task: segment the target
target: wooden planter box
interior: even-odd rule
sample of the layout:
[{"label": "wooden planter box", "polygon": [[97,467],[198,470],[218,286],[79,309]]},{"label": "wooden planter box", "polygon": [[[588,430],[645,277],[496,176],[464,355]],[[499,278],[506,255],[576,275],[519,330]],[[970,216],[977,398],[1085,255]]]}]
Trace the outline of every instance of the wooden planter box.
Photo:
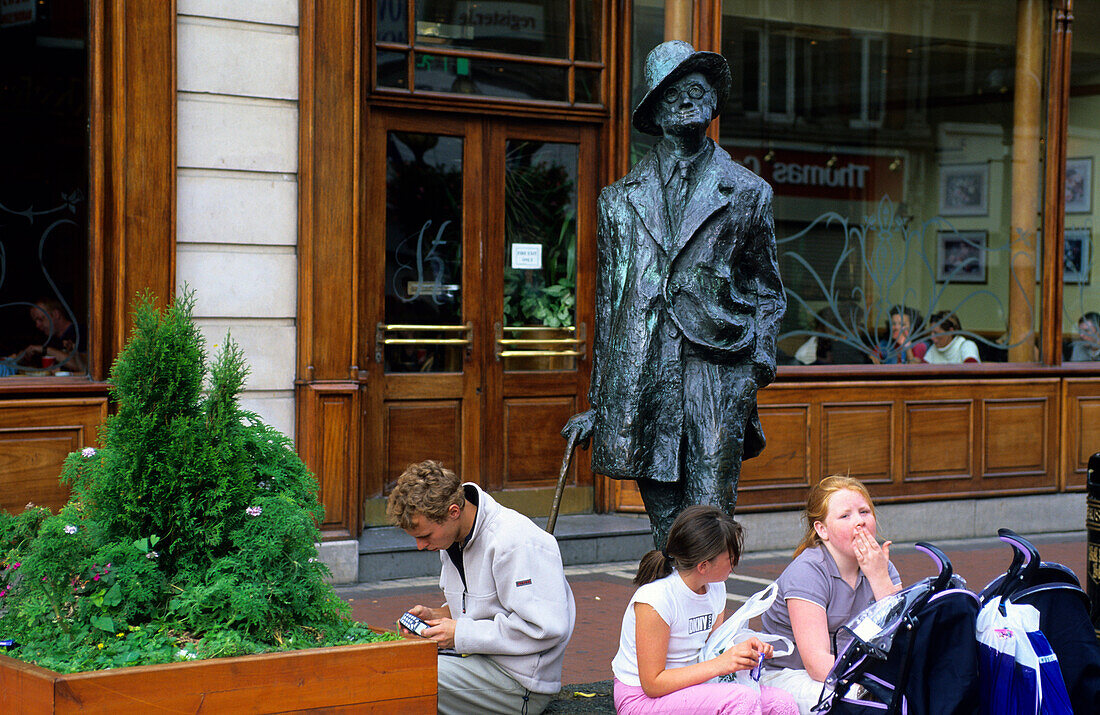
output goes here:
[{"label": "wooden planter box", "polygon": [[0,713],[219,713],[283,713],[305,711],[391,713],[436,713],[437,657],[435,642],[418,639],[176,663],[61,674],[0,654]]}]

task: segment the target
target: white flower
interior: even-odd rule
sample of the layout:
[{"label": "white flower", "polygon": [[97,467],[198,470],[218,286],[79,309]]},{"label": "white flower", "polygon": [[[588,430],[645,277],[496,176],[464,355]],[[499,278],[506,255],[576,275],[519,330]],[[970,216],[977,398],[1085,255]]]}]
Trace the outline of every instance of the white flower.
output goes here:
[{"label": "white flower", "polygon": [[74,534],[78,531],[78,527],[74,525],[66,525],[64,528],[65,533],[70,535]]},{"label": "white flower", "polygon": [[81,453],[83,457],[88,458],[94,457],[96,453],[96,449],[91,447],[87,447],[83,449]]},{"label": "white flower", "polygon": [[314,563],[318,560],[316,558],[312,557],[311,556],[308,560],[308,563]]},{"label": "white flower", "polygon": [[156,551],[150,551],[145,554],[146,559],[155,559],[159,558],[159,553]]},{"label": "white flower", "polygon": [[266,489],[265,490],[270,488],[270,482],[269,482],[265,480],[262,480],[258,482],[257,486],[262,489]]},{"label": "white flower", "polygon": [[175,654],[178,659],[183,660],[191,660],[196,659],[197,656],[198,655],[186,649],[181,648]]},{"label": "white flower", "polygon": [[246,509],[246,512],[249,516],[256,517],[262,514],[262,507],[258,506],[251,506]]}]

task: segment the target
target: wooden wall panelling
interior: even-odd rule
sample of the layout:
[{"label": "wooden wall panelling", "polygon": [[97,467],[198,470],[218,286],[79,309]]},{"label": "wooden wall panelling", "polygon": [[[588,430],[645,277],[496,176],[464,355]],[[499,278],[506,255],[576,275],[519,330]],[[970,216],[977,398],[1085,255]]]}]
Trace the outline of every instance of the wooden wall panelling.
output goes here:
[{"label": "wooden wall panelling", "polygon": [[177,97],[176,92],[176,1],[148,3],[100,0],[91,4],[91,51],[92,81],[89,101],[91,150],[90,193],[90,224],[92,244],[92,301],[104,325],[92,324],[92,377],[105,380],[111,363],[129,336],[133,298],[148,288],[164,303],[174,295],[176,208]]},{"label": "wooden wall panelling", "polygon": [[895,453],[894,403],[886,401],[866,402],[826,403],[822,405],[820,437],[822,441],[822,463],[821,476],[842,474],[858,478],[868,484],[885,484],[893,481]]},{"label": "wooden wall panelling", "polygon": [[901,447],[904,454],[904,482],[931,480],[970,480],[975,472],[974,444],[976,427],[973,400],[922,401],[904,401],[903,443]]},{"label": "wooden wall panelling", "polygon": [[[834,383],[789,383],[770,386],[758,394],[760,416],[769,444],[763,454],[743,465],[738,504],[739,508],[797,508],[804,503],[807,486],[832,473],[850,474],[866,481],[875,497],[895,502],[940,497],[1051,491],[1057,484],[1058,464],[1082,488],[1088,455],[1100,449],[1100,378],[1069,380],[1063,389],[1060,378],[1017,377],[973,382],[956,379]],[[641,512],[641,502],[633,482],[612,481],[611,488],[616,507]]]},{"label": "wooden wall panelling", "polygon": [[973,389],[979,398],[980,428],[976,444],[980,445],[981,459],[972,489],[978,493],[1017,494],[1056,490],[1059,482],[1061,411],[1061,387],[1059,378],[1034,378],[1023,380],[990,381],[976,384]]},{"label": "wooden wall panelling", "polygon": [[1040,398],[983,399],[983,478],[1026,475],[1044,478],[1048,472],[1047,423],[1053,416],[1048,399]]},{"label": "wooden wall panelling", "polygon": [[298,416],[298,452],[317,478],[320,502],[325,506],[325,518],[321,525],[324,538],[357,538],[362,529],[363,496],[359,479],[360,453],[360,437],[361,387],[358,383],[317,383],[299,386],[297,392]]},{"label": "wooden wall panelling", "polygon": [[760,484],[790,484],[804,487],[809,485],[811,474],[811,406],[807,404],[789,404],[785,405],[759,405],[760,420],[767,440],[767,446],[762,454],[743,463],[740,478],[740,485],[742,489]]},{"label": "wooden wall panelling", "polygon": [[1062,438],[1060,488],[1070,491],[1083,490],[1086,485],[1088,460],[1093,453],[1100,452],[1100,378],[1067,378],[1062,385]]},{"label": "wooden wall panelling", "polygon": [[56,511],[68,501],[69,489],[58,481],[62,463],[69,453],[95,444],[97,429],[107,415],[107,399],[103,397],[66,399],[14,400],[0,402],[0,508],[13,512],[21,512],[29,501]]}]

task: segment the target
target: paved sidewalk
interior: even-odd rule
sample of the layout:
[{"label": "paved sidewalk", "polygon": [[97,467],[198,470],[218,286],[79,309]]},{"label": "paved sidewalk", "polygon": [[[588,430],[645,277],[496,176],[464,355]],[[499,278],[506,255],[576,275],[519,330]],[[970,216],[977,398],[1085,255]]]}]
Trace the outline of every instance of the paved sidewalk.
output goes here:
[{"label": "paved sidewalk", "polygon": [[[562,693],[548,713],[611,712],[609,680],[612,676],[610,663],[617,649],[622,614],[635,588],[631,584],[637,562],[619,562],[565,568],[577,606],[576,627],[565,658]],[[337,593],[351,604],[354,617],[376,627],[391,628],[403,611],[415,604],[438,606],[443,600],[435,577],[337,587]],[[965,578],[972,589],[978,591],[1008,567],[1012,553],[1010,548],[993,538],[934,543],[947,554],[957,574]],[[790,561],[790,553],[747,554],[727,583],[731,612],[743,600],[775,579]],[[1069,567],[1083,580],[1085,576],[1085,532],[1031,537],[1043,560],[1061,563]],[[891,558],[906,585],[934,573],[932,561],[909,544],[892,546]],[[594,696],[574,695],[578,692]]]}]

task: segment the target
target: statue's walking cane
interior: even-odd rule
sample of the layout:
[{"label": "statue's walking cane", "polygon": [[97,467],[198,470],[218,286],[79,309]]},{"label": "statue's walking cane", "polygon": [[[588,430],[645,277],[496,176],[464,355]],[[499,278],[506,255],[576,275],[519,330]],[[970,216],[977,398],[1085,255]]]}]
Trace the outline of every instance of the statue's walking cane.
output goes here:
[{"label": "statue's walking cane", "polygon": [[558,481],[550,513],[546,527],[547,532],[552,534],[554,530],[559,509],[571,460],[576,447],[580,440],[577,437],[577,431],[574,431],[568,440],[562,462]]}]

